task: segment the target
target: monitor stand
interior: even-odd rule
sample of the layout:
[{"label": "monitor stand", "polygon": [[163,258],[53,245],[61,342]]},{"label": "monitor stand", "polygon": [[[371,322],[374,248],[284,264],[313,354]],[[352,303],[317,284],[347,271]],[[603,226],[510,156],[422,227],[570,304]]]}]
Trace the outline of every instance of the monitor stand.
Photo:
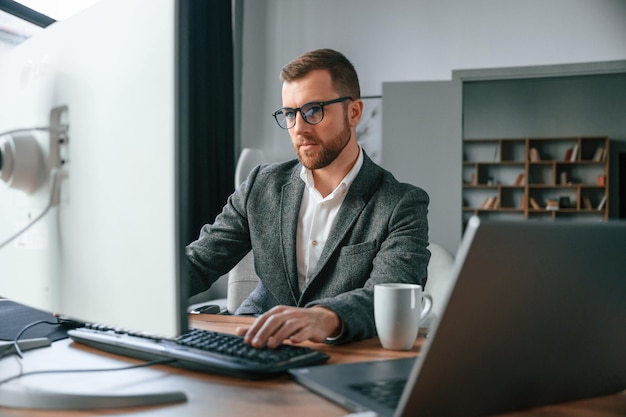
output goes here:
[{"label": "monitor stand", "polygon": [[[181,391],[162,392],[147,394],[117,394],[113,395],[103,394],[76,394],[50,391],[22,386],[11,387],[0,383],[0,407],[27,409],[66,410],[82,410],[109,409],[152,406],[183,402],[187,400],[186,395]],[[50,346],[50,340],[46,338],[34,338],[17,341],[23,351]],[[13,342],[0,341],[0,357],[10,353],[15,350]]]},{"label": "monitor stand", "polygon": [[0,407],[31,409],[60,410],[86,410],[142,407],[184,402],[187,400],[186,395],[182,392],[177,391],[148,394],[117,395],[95,394],[76,394],[46,391],[21,386],[16,388],[0,387]]}]

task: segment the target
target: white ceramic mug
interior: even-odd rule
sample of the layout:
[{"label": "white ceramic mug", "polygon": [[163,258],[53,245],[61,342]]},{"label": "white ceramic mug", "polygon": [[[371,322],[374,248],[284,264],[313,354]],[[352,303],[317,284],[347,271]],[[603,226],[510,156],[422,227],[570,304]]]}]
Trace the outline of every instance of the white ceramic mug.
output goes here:
[{"label": "white ceramic mug", "polygon": [[411,350],[418,335],[420,322],[429,314],[432,308],[432,297],[428,294],[423,294],[421,286],[416,284],[402,283],[375,284],[374,291],[374,305],[375,323],[379,338],[383,347],[392,350]]}]

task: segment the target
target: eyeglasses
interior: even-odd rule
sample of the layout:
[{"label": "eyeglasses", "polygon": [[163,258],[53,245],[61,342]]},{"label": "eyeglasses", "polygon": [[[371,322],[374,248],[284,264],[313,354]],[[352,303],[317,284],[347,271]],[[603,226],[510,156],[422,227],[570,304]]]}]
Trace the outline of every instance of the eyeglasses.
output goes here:
[{"label": "eyeglasses", "polygon": [[318,124],[323,120],[324,114],[324,107],[331,104],[343,102],[347,100],[353,100],[353,98],[347,96],[324,102],[310,102],[305,104],[298,108],[293,108],[285,107],[279,109],[272,114],[280,127],[284,129],[290,129],[295,126],[297,113],[299,111],[304,121],[312,125]]}]

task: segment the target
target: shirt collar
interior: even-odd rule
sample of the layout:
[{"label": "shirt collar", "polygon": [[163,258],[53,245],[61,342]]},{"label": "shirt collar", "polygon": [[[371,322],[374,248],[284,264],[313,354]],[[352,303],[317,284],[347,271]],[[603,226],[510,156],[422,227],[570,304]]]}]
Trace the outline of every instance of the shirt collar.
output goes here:
[{"label": "shirt collar", "polygon": [[[363,150],[359,145],[359,155],[356,162],[352,168],[342,180],[338,185],[335,190],[339,189],[343,185],[349,187],[352,183],[358,174],[363,164]],[[304,181],[307,187],[314,188],[314,182],[311,170],[303,166],[302,166],[300,174],[300,178]]]}]

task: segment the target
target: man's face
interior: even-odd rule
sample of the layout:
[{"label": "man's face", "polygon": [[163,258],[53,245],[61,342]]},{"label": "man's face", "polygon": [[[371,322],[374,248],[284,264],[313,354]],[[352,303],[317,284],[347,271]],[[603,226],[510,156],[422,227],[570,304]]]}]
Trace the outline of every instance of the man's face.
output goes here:
[{"label": "man's face", "polygon": [[[296,124],[289,132],[295,151],[301,163],[307,168],[312,170],[324,168],[329,165],[339,156],[351,139],[352,135],[351,123],[344,103],[348,103],[348,108],[351,102],[347,101],[343,103],[336,103],[325,106],[323,120],[314,126],[304,121],[299,112],[296,116]],[[331,78],[328,72],[324,70],[315,70],[300,79],[283,83],[282,93],[283,107],[297,108],[309,102],[323,102],[341,97],[333,88]]]}]

